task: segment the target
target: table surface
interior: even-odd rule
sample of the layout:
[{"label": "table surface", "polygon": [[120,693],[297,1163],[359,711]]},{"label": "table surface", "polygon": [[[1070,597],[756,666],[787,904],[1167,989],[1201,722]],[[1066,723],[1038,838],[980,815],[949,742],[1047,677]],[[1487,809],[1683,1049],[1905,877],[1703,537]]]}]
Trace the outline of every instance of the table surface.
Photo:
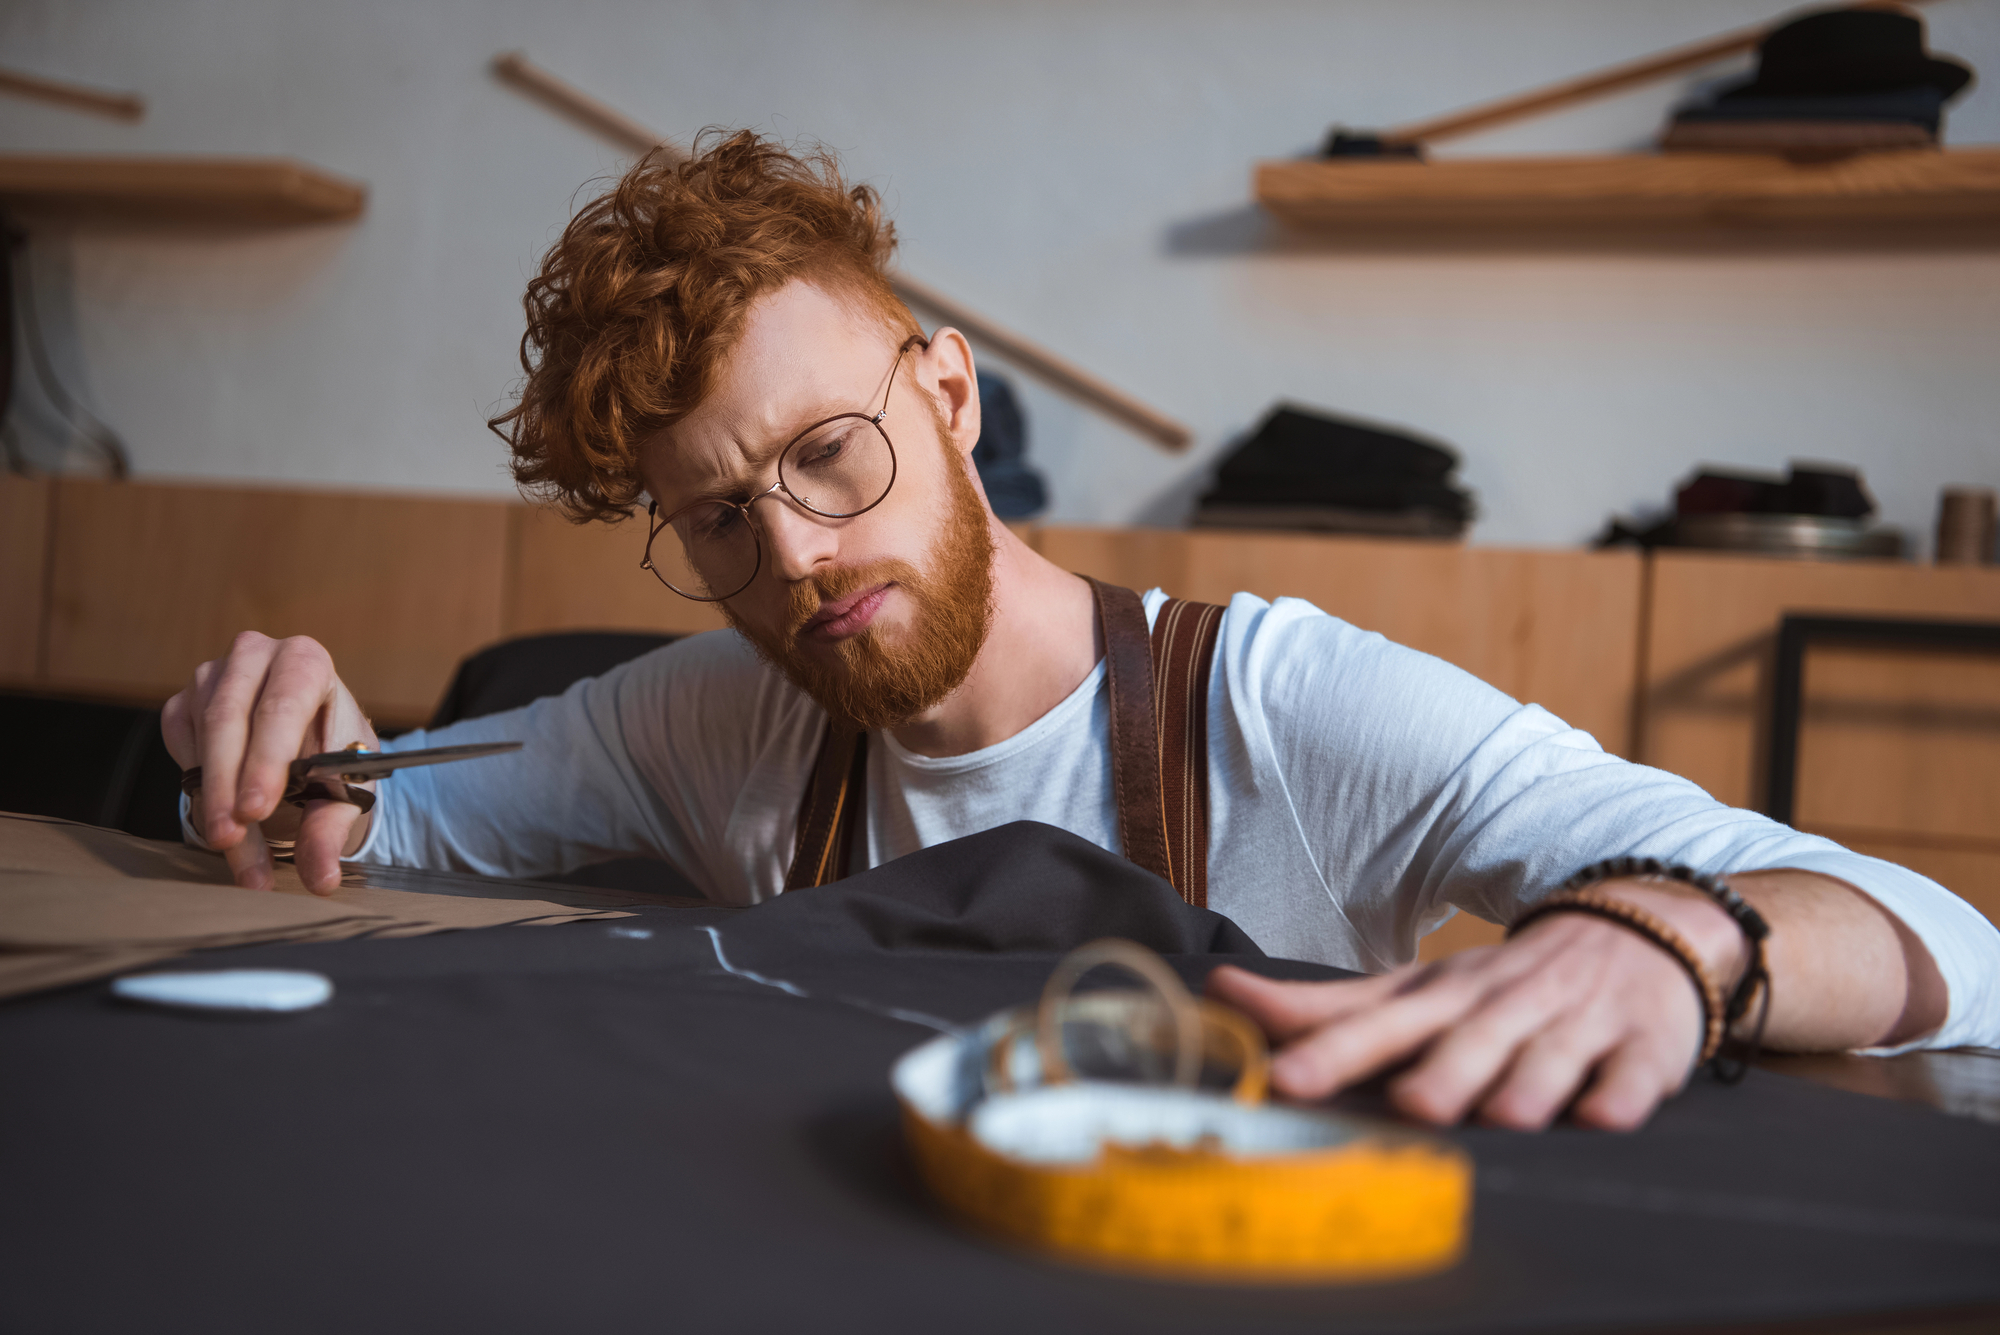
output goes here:
[{"label": "table surface", "polygon": [[[199,965],[316,968],[336,982],[330,1006],[281,1020],[229,1021],[116,1005],[101,982],[0,1004],[0,1329],[112,1329],[179,1321],[208,1330],[741,1329],[1204,1332],[1735,1329],[1957,1331],[1994,1329],[2000,1306],[2000,1057],[1968,1051],[1887,1058],[1770,1056],[1735,1089],[1698,1079],[1640,1132],[1621,1137],[1565,1128],[1534,1137],[1470,1127],[1451,1133],[1476,1159],[1478,1191],[1470,1255],[1444,1275],[1392,1284],[1284,1289],[1195,1285],[1087,1271],[988,1243],[941,1216],[910,1173],[885,1075],[895,1057],[929,1035],[911,1011],[962,1024],[1034,996],[1054,954],[882,948],[884,909],[956,874],[949,846],[819,892],[747,911],[641,906],[626,920],[218,951]],[[1027,915],[1064,913],[1080,885],[1130,897],[1136,870],[1100,851],[1058,847],[1068,862],[1016,882]],[[1350,1112],[1382,1112],[1378,1091],[1359,1090],[1341,1102]],[[1175,956],[1191,981],[1230,956]],[[1283,976],[1323,976],[1315,967],[1270,961],[1256,967]],[[479,883],[451,876],[435,888],[462,896]],[[395,872],[397,888],[421,889],[424,873]]]},{"label": "table surface", "polygon": [[1877,1057],[1842,1054],[1764,1054],[1758,1065],[1765,1069],[1847,1091],[1920,1104],[1949,1114],[2000,1124],[2000,1052],[1983,1049],[1953,1049]]}]

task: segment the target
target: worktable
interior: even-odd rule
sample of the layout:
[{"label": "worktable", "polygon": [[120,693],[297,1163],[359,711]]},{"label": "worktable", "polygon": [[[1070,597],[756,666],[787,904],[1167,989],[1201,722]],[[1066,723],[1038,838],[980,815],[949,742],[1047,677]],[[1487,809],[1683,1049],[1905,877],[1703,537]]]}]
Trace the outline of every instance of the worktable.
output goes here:
[{"label": "worktable", "polygon": [[[1992,1086],[1936,1073],[2000,1069],[1991,1057],[1789,1059],[1802,1073],[1927,1072],[1886,1099],[1760,1069],[1734,1089],[1699,1078],[1639,1133],[1453,1131],[1478,1164],[1471,1252],[1456,1268],[1426,1279],[1350,1287],[1232,1288],[1097,1273],[998,1246],[964,1231],[933,1208],[905,1162],[887,1067],[933,1032],[917,1015],[966,1022],[1035,996],[1067,936],[1117,934],[1152,940],[1191,981],[1226,959],[1289,978],[1335,976],[1322,967],[1248,957],[1230,925],[1180,904],[1163,882],[1058,830],[1022,824],[946,844],[841,883],[745,910],[638,905],[620,919],[208,952],[183,967],[286,967],[323,971],[337,986],[328,1006],[289,1017],[228,1020],[124,1007],[96,982],[0,1004],[0,1329],[231,1331],[738,1331],[1167,1332],[1758,1329],[1986,1330],[2000,1313],[2000,1125],[1907,1101],[1910,1095],[1994,1117]],[[1365,1089],[1342,1103],[1380,1109]]]}]

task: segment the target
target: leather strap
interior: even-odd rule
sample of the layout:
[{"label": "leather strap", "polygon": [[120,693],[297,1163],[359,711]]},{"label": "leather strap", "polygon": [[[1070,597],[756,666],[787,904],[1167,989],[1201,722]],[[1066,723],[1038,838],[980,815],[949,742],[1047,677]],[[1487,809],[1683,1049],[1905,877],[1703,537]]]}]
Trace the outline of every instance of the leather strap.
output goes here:
[{"label": "leather strap", "polygon": [[1085,576],[1095,597],[1103,630],[1110,701],[1110,741],[1122,853],[1128,860],[1173,882],[1160,780],[1160,762],[1151,642],[1142,600],[1136,592]]},{"label": "leather strap", "polygon": [[785,891],[827,884],[843,878],[849,869],[856,831],[865,827],[867,734],[831,718],[801,805],[794,855],[784,886]]},{"label": "leather strap", "polygon": [[1170,865],[1176,874],[1170,878],[1184,900],[1195,907],[1207,907],[1207,872],[1209,843],[1207,705],[1212,664],[1224,609],[1220,606],[1169,598],[1155,618],[1151,636],[1159,742],[1159,767]]},{"label": "leather strap", "polygon": [[[1206,907],[1209,836],[1207,731],[1207,698],[1223,607],[1168,598],[1149,631],[1140,594],[1084,576],[1093,591],[1105,637],[1114,789],[1123,856],[1169,881],[1188,904]],[[865,829],[867,734],[831,720],[800,807],[796,845],[784,887],[786,891],[832,883],[848,874],[856,832]]]}]

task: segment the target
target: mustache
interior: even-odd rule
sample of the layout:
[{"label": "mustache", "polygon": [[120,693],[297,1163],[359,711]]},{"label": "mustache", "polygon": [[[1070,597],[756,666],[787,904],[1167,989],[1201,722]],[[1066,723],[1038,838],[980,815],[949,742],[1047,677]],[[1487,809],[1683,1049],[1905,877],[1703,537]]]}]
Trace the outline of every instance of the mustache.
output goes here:
[{"label": "mustache", "polygon": [[825,604],[843,599],[862,589],[885,583],[899,583],[909,586],[919,579],[918,573],[907,561],[890,558],[859,565],[839,567],[811,574],[793,584],[788,595],[784,637],[787,648],[795,646],[800,633]]}]

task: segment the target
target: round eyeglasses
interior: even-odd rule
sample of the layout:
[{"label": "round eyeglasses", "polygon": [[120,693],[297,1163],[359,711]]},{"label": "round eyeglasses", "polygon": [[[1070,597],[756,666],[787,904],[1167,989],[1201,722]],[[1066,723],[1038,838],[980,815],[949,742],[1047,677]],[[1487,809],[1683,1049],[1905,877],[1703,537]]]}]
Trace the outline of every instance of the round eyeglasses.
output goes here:
[{"label": "round eyeglasses", "polygon": [[[888,495],[898,471],[895,450],[883,425],[900,362],[912,346],[929,346],[923,335],[911,335],[899,348],[880,410],[873,414],[843,413],[815,422],[791,440],[778,457],[778,479],[772,486],[743,500],[699,499],[660,518],[656,501],[648,503],[650,532],[641,565],[670,590],[693,601],[716,602],[732,597],[747,588],[762,566],[762,541],[750,507],[764,498],[780,493],[812,514],[829,519],[851,518],[876,508]],[[659,535],[671,528],[679,540],[681,560],[658,548]]]}]

